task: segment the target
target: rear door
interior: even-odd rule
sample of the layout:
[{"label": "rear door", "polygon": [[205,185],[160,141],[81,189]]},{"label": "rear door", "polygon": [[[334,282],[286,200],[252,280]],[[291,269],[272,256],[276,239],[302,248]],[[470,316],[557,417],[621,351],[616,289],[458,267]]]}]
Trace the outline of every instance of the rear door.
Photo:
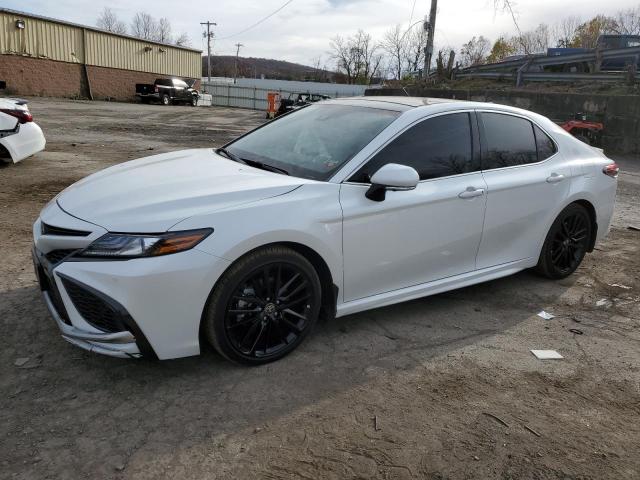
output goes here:
[{"label": "rear door", "polygon": [[[456,112],[431,117],[412,125],[389,142],[341,186],[340,197],[343,215],[344,299],[350,301],[475,270],[476,253],[481,238],[486,186],[479,168],[479,152],[474,114],[469,112]],[[417,170],[421,179],[416,188],[410,191],[387,191],[385,200],[380,202],[370,200],[365,196],[371,175],[388,162],[411,166]]]},{"label": "rear door", "polygon": [[482,172],[488,188],[484,227],[476,264],[479,269],[527,259],[537,260],[541,243],[555,214],[568,196],[570,186],[571,170],[558,151],[555,142],[540,127],[524,117],[503,113],[485,111],[478,113],[482,147]]}]

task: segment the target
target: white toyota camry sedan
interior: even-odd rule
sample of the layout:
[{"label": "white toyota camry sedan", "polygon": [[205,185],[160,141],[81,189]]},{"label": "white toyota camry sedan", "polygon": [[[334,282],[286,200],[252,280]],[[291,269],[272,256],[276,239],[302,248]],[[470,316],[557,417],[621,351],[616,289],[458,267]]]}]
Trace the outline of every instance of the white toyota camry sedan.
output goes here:
[{"label": "white toyota camry sedan", "polygon": [[220,148],[177,151],[119,164],[87,177],[63,191],[44,208],[34,226],[33,259],[46,304],[66,340],[85,349],[117,357],[174,358],[198,354],[207,342],[226,358],[240,363],[259,364],[282,358],[301,344],[320,316],[341,316],[494,279],[532,267],[551,280],[569,276],[608,231],[613,212],[618,166],[599,151],[575,139],[545,117],[524,110],[491,104],[402,97],[368,97],[327,101],[305,107],[262,126]]},{"label": "white toyota camry sedan", "polygon": [[0,98],[0,161],[7,161],[16,163],[41,151],[45,148],[46,141],[42,131],[38,125],[33,121],[33,117],[28,108],[27,101],[18,99]]}]

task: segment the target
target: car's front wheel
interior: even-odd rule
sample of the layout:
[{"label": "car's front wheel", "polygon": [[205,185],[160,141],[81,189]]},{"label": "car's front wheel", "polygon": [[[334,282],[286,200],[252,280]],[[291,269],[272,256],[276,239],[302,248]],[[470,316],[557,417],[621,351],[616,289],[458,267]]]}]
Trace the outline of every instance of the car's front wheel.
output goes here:
[{"label": "car's front wheel", "polygon": [[558,216],[552,225],[545,240],[536,269],[539,273],[549,278],[556,279],[565,278],[574,272],[583,260],[589,246],[593,228],[591,219],[587,210],[581,205],[574,203],[566,207]]},{"label": "car's front wheel", "polygon": [[317,273],[312,265],[304,256],[287,247],[275,246],[258,250],[248,254],[230,267],[217,284],[208,301],[203,320],[203,330],[207,339],[220,354],[233,361],[253,365],[264,364],[281,358],[297,348],[316,323],[321,305],[321,284]]}]

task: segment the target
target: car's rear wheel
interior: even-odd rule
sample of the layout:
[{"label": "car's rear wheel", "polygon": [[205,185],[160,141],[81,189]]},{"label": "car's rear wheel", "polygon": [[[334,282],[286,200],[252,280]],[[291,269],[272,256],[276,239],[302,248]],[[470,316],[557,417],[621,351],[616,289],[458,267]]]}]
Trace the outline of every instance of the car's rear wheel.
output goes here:
[{"label": "car's rear wheel", "polygon": [[558,279],[567,277],[576,270],[584,258],[590,242],[593,229],[592,222],[588,211],[581,205],[575,203],[566,207],[558,216],[550,228],[544,243],[536,270],[547,278]]},{"label": "car's rear wheel", "polygon": [[252,252],[231,266],[218,283],[211,295],[205,311],[203,328],[206,338],[219,353],[230,360],[246,364],[255,365],[267,363],[283,357],[299,346],[317,321],[321,304],[321,285],[317,272],[306,258],[290,248],[274,246]]},{"label": "car's rear wheel", "polygon": [[161,103],[164,105],[170,105],[171,101],[169,95],[165,94],[163,94],[161,98]]}]

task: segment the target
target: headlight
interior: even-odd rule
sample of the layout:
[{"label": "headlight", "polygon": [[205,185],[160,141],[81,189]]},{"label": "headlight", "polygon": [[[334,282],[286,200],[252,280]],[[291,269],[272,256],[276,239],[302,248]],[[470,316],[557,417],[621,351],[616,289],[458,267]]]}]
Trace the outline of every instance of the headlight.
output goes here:
[{"label": "headlight", "polygon": [[125,234],[109,233],[97,239],[78,255],[84,257],[134,258],[159,256],[176,253],[191,249],[212,233],[213,229],[204,229],[174,232],[170,232],[162,234]]}]

